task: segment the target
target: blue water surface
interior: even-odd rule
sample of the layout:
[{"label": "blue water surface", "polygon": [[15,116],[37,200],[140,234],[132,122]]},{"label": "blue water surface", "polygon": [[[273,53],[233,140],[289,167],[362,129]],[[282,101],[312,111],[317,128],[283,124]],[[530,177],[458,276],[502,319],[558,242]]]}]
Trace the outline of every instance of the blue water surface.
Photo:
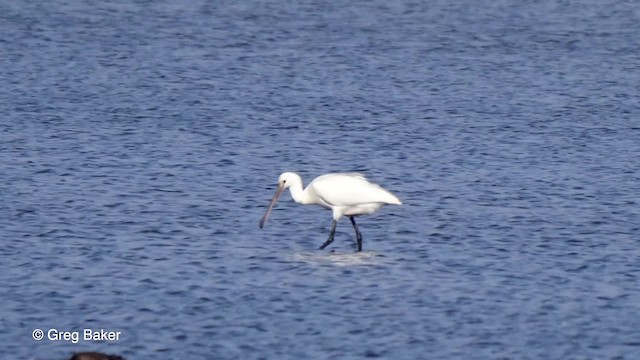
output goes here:
[{"label": "blue water surface", "polygon": [[[0,341],[5,359],[66,359],[76,351],[100,351],[138,359],[639,359],[640,351],[640,9],[634,1],[305,1],[54,1],[0,2]],[[348,220],[339,221],[335,243],[323,251],[317,250],[329,234],[331,213],[318,207],[297,205],[285,194],[263,230],[257,226],[283,171],[298,171],[306,183],[326,172],[359,171],[397,195],[404,202],[357,220],[364,237],[364,252],[355,254],[355,236]],[[122,332],[118,341],[52,341],[46,336],[50,329],[73,332],[86,329]],[[44,340],[33,340],[34,329],[44,330]]]}]

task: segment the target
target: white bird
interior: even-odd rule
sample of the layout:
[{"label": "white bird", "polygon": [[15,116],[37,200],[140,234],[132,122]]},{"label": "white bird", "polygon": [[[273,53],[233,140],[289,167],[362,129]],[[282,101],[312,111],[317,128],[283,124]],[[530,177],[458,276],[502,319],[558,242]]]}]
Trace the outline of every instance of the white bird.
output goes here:
[{"label": "white bird", "polygon": [[369,182],[361,173],[332,173],[323,175],[316,178],[303,190],[302,178],[298,174],[291,172],[285,172],[279,176],[277,189],[268,207],[259,224],[260,228],[264,226],[273,208],[284,189],[289,188],[292,197],[295,202],[301,204],[315,204],[332,210],[333,214],[332,228],[329,237],[320,249],[324,248],[333,242],[335,234],[337,222],[344,215],[349,216],[356,233],[357,245],[357,251],[362,251],[362,236],[355,221],[354,216],[370,214],[387,204],[402,205],[401,201],[390,192],[375,184]]}]

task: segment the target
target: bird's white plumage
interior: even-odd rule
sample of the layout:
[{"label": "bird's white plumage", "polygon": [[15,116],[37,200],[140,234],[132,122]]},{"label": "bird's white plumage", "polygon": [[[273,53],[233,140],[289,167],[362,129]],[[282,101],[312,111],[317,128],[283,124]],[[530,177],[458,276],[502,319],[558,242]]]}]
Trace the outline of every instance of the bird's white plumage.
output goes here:
[{"label": "bird's white plumage", "polygon": [[362,251],[362,237],[353,217],[373,213],[386,204],[402,205],[401,201],[395,196],[378,185],[371,183],[361,173],[333,173],[320,176],[313,180],[304,190],[302,180],[298,174],[290,172],[280,174],[278,181],[278,187],[260,222],[260,229],[264,226],[281,193],[288,188],[294,201],[301,204],[312,204],[319,205],[332,210],[333,218],[332,230],[328,239],[319,249],[323,249],[333,241],[337,222],[342,216],[349,216],[356,232],[358,251]]},{"label": "bird's white plumage", "polygon": [[388,204],[401,205],[401,201],[395,196],[378,185],[368,181],[365,176],[359,173],[333,173],[322,175],[316,178],[303,190],[302,180],[297,173],[287,172],[280,175],[278,182],[278,189],[261,222],[261,227],[265,223],[272,208],[283,190],[289,188],[294,201],[301,204],[315,204],[331,209],[333,213],[333,219],[337,221],[344,215],[353,216],[369,214],[374,212],[384,205]]},{"label": "bird's white plumage", "polygon": [[400,200],[392,194],[378,185],[370,182],[363,176],[357,173],[333,173],[320,176],[315,179],[310,183],[305,191],[316,196],[329,207],[354,207],[373,204],[392,204],[401,205]]}]

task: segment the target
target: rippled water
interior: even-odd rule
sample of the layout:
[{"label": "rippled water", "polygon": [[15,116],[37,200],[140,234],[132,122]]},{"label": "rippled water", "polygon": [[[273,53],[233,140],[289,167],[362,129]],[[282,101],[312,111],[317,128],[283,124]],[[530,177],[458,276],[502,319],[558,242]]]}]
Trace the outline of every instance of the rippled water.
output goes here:
[{"label": "rippled water", "polygon": [[[640,160],[640,9],[632,1],[536,2],[528,4],[505,1],[449,2],[372,1],[234,2],[69,1],[0,3],[0,230],[0,338],[7,359],[66,359],[75,351],[102,351],[136,359],[430,358],[439,359],[635,359],[640,357]],[[281,171],[299,171],[305,181],[330,171],[361,171],[404,201],[403,207],[389,206],[359,221],[366,251],[357,254],[350,222],[341,220],[335,242],[323,252],[316,249],[328,236],[332,215],[322,208],[296,205],[286,194],[263,231],[257,228]],[[121,331],[118,341],[34,341],[33,330],[81,331],[85,329]]]}]

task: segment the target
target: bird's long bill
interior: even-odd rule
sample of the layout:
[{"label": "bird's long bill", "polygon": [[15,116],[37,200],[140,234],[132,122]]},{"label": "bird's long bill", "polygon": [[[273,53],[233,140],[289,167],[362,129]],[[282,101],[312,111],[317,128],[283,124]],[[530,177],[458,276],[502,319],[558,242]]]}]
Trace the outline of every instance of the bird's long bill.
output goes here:
[{"label": "bird's long bill", "polygon": [[262,228],[266,222],[272,210],[281,194],[284,189],[284,184],[279,184],[277,189],[269,205],[260,222],[259,227]]}]

